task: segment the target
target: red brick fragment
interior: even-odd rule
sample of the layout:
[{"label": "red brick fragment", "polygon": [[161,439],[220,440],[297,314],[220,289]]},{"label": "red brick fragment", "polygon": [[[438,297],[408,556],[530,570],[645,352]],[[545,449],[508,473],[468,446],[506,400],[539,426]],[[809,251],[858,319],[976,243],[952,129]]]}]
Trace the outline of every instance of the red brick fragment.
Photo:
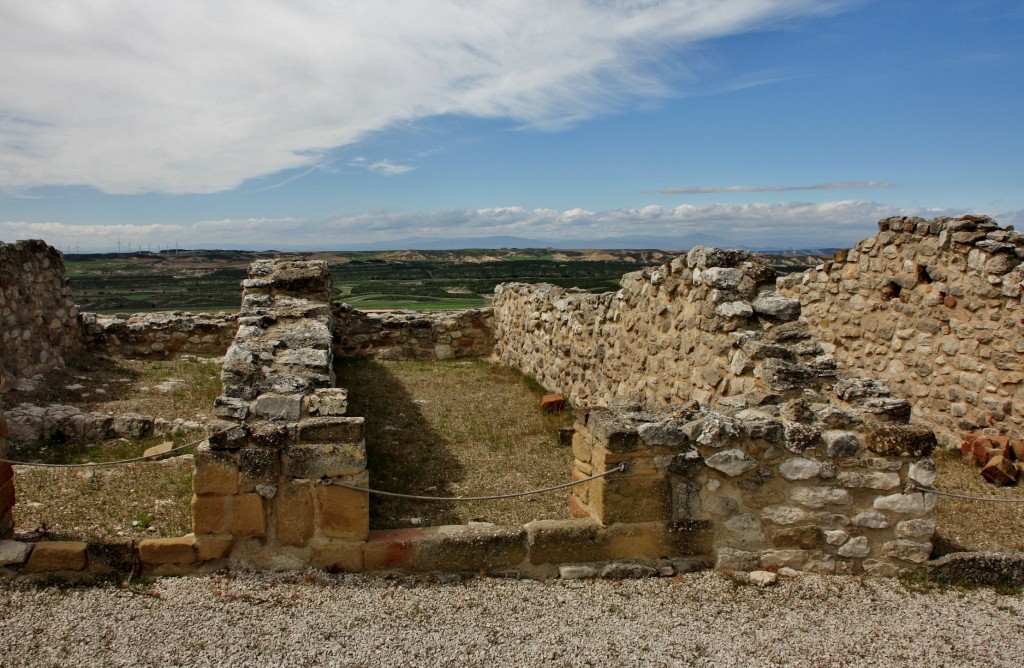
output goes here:
[{"label": "red brick fragment", "polygon": [[541,408],[546,412],[560,412],[564,410],[566,405],[566,401],[563,395],[559,394],[547,394],[542,397],[540,403]]},{"label": "red brick fragment", "polygon": [[973,459],[974,445],[975,442],[979,436],[978,434],[970,433],[965,433],[960,447],[962,455],[967,459]]},{"label": "red brick fragment", "polygon": [[952,295],[948,295],[944,298],[943,302],[946,307],[951,308],[955,307],[957,303],[956,298]]},{"label": "red brick fragment", "polygon": [[993,456],[981,471],[981,475],[987,480],[992,483],[1000,485],[1010,485],[1015,483],[1017,479],[1018,471],[1015,465],[1007,458],[1000,455]]}]

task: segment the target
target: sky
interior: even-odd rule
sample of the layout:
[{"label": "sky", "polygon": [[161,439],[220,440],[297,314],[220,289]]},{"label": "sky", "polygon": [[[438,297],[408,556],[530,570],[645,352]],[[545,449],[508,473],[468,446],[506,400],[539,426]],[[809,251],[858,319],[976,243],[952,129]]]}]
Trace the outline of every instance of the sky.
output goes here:
[{"label": "sky", "polygon": [[303,250],[390,247],[494,237],[517,237],[585,247],[606,239],[662,243],[708,237],[733,245],[772,248],[843,247],[873,234],[883,216],[989,214],[1003,225],[1024,225],[1024,0],[287,0],[141,2],[134,0],[0,0],[0,241],[39,237],[67,252],[171,247]]}]

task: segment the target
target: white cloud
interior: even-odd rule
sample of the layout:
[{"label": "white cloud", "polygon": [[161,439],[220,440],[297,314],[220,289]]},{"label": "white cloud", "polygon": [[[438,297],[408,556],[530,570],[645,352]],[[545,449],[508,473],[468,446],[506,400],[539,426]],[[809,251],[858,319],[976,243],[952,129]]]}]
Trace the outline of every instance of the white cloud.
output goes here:
[{"label": "white cloud", "polygon": [[[439,114],[466,114],[554,127],[598,114],[633,98],[667,95],[671,90],[666,67],[655,68],[666,50],[761,27],[769,22],[832,9],[839,0],[558,0],[431,0],[302,0],[250,0],[240,3],[181,0],[159,3],[118,0],[44,0],[0,3],[0,179],[0,187],[14,191],[45,185],[90,185],[108,193],[209,193],[234,188],[246,179],[319,164],[330,149],[352,144],[374,131]],[[378,170],[402,168],[382,161]]]},{"label": "white cloud", "polygon": [[415,169],[413,166],[399,164],[395,163],[386,159],[375,162],[365,167],[373,172],[388,176],[393,176],[406,173]]},{"label": "white cloud", "polygon": [[[0,240],[41,238],[62,248],[81,244],[82,249],[116,248],[116,241],[151,244],[154,248],[186,242],[189,248],[304,249],[349,247],[354,244],[414,238],[433,240],[498,236],[514,236],[558,242],[568,240],[584,244],[605,238],[632,237],[678,238],[691,234],[709,234],[735,245],[806,248],[850,245],[877,232],[876,221],[891,215],[915,215],[925,218],[961,214],[965,211],[893,207],[868,200],[844,200],[819,203],[777,203],[685,205],[668,208],[655,205],[605,211],[537,209],[510,207],[417,213],[381,211],[319,219],[287,218],[229,219],[202,221],[187,225],[72,225],[59,222],[0,221]],[[1023,211],[987,212],[1003,225],[1024,223]]]},{"label": "white cloud", "polygon": [[886,188],[893,187],[892,182],[878,181],[839,181],[808,185],[789,185],[767,186],[737,185],[703,187],[697,186],[681,186],[665,188],[652,191],[667,194],[712,194],[735,193],[776,192],[821,190],[841,190]]}]

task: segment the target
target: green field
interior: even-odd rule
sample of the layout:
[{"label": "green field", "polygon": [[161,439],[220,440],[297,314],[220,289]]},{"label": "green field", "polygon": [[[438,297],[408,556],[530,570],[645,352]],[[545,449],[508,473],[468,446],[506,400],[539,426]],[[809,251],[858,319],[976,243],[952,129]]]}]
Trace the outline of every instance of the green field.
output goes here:
[{"label": "green field", "polygon": [[[65,263],[74,298],[83,310],[104,313],[180,310],[191,311],[236,311],[241,301],[241,281],[245,278],[248,266],[256,259],[283,256],[326,261],[332,273],[335,299],[361,309],[443,310],[482,307],[490,303],[496,285],[503,282],[548,283],[597,293],[617,290],[622,275],[645,266],[659,265],[676,255],[657,251],[569,251],[500,249],[494,250],[357,252],[287,254],[271,252],[216,251],[167,251],[157,254],[66,254]],[[805,267],[808,259],[776,258],[780,272]]]}]

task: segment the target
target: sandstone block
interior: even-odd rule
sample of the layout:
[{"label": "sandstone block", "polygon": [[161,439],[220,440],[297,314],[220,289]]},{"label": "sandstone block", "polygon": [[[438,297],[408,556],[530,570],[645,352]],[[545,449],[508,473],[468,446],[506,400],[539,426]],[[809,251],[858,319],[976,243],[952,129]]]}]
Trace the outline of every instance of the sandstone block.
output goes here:
[{"label": "sandstone block", "polygon": [[227,557],[233,546],[235,540],[231,537],[201,536],[195,538],[195,544],[196,556],[199,561],[208,561],[215,560]]},{"label": "sandstone block", "polygon": [[671,517],[671,506],[672,498],[671,487],[667,479],[662,477],[629,476],[609,477],[589,483],[590,491],[590,506],[604,523],[665,521]]},{"label": "sandstone block", "polygon": [[333,485],[321,485],[316,488],[318,504],[318,530],[323,537],[356,540],[366,540],[369,532],[369,504],[368,493]]},{"label": "sandstone block", "polygon": [[149,565],[170,564],[191,564],[197,560],[195,536],[190,534],[181,537],[146,539],[140,541],[138,548],[139,557],[143,564]]},{"label": "sandstone block", "polygon": [[44,541],[35,544],[27,560],[21,570],[25,573],[64,571],[81,571],[85,569],[87,562],[87,543],[78,541]]},{"label": "sandstone block", "polygon": [[276,532],[278,541],[285,545],[303,545],[314,535],[314,508],[313,495],[310,483],[301,483],[291,482],[281,486],[275,502]]},{"label": "sandstone block", "polygon": [[550,563],[554,564],[602,561],[607,557],[602,525],[597,520],[537,520],[525,525],[530,563],[535,564]]},{"label": "sandstone block", "polygon": [[238,468],[234,453],[212,449],[201,445],[194,456],[193,492],[198,495],[213,494],[235,494],[238,490]]},{"label": "sandstone block", "polygon": [[258,494],[247,493],[235,495],[232,502],[231,519],[231,533],[236,536],[257,535],[263,535],[266,531],[266,516],[262,497]]},{"label": "sandstone block", "polygon": [[772,541],[776,547],[785,548],[813,549],[817,547],[822,537],[822,531],[818,527],[812,526],[800,526],[798,527],[788,527],[777,531],[773,534]]},{"label": "sandstone block", "polygon": [[232,495],[193,495],[191,505],[193,531],[197,534],[225,534],[230,532]]},{"label": "sandstone block", "polygon": [[361,417],[321,417],[317,418],[308,418],[300,422],[298,436],[301,443],[358,443],[362,441],[365,418]]},{"label": "sandstone block", "polygon": [[247,491],[251,491],[255,484],[276,481],[280,474],[280,460],[279,451],[260,447],[248,447],[240,450],[238,454],[239,458],[238,472],[241,486]]},{"label": "sandstone block", "polygon": [[364,567],[364,555],[365,541],[345,540],[319,544],[312,548],[310,556],[310,563],[313,567],[333,571],[355,572],[362,571]]}]

